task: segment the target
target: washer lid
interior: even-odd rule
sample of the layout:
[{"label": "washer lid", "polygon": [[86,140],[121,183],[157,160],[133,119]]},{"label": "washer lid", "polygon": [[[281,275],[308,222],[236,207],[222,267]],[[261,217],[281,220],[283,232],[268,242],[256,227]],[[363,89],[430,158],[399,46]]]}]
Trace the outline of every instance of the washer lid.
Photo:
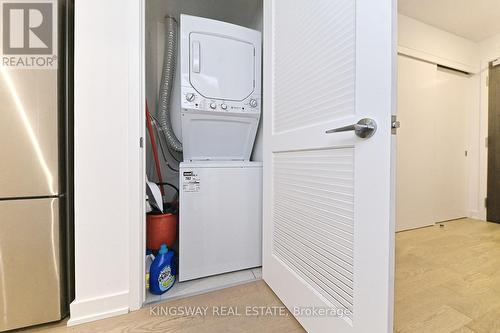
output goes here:
[{"label": "washer lid", "polygon": [[189,37],[190,51],[190,83],[200,94],[206,98],[238,101],[242,101],[251,95],[255,88],[255,48],[253,44],[226,36],[191,32]]}]

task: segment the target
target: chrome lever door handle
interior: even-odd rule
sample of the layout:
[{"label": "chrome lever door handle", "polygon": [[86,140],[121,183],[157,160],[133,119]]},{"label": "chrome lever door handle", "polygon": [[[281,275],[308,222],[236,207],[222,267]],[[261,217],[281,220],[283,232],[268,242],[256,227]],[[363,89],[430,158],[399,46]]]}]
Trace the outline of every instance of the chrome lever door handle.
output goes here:
[{"label": "chrome lever door handle", "polygon": [[364,118],[357,122],[359,123],[354,124],[333,129],[327,130],[326,134],[342,132],[349,131],[354,131],[357,136],[361,138],[370,138],[376,133],[377,127],[375,120],[368,118]]}]

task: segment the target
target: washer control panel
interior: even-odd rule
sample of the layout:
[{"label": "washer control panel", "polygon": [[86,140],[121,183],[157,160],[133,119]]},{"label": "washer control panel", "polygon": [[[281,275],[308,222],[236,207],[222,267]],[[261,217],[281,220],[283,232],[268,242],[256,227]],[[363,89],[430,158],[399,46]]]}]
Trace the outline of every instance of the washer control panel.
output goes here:
[{"label": "washer control panel", "polygon": [[214,99],[210,99],[202,96],[191,87],[182,87],[181,105],[183,109],[190,109],[208,111],[239,113],[260,113],[261,109],[261,100],[260,95],[252,95],[242,101],[235,101]]}]

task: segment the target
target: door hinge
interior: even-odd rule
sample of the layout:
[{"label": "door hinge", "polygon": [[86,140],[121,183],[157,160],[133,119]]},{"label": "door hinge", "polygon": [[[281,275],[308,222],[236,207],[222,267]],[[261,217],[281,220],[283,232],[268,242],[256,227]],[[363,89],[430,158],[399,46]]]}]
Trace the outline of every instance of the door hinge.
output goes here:
[{"label": "door hinge", "polygon": [[144,146],[144,142],[143,137],[140,137],[139,144],[140,148],[143,148]]},{"label": "door hinge", "polygon": [[487,208],[488,206],[488,199],[489,198],[485,197],[484,202],[484,207]]},{"label": "door hinge", "polygon": [[485,140],[485,147],[488,148],[489,144],[489,137],[486,137]]},{"label": "door hinge", "polygon": [[398,134],[397,133],[397,131],[400,127],[400,121],[397,120],[397,116],[395,115],[391,115],[391,133],[394,135]]}]

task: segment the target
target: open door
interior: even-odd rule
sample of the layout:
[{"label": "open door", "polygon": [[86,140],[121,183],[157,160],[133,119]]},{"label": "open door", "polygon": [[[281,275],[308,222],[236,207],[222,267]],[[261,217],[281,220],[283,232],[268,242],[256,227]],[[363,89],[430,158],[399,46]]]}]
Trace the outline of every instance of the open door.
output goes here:
[{"label": "open door", "polygon": [[264,207],[263,278],[308,332],[363,333],[369,332],[378,333],[392,332],[394,227],[391,116],[394,107],[396,50],[395,45],[396,6],[394,0],[296,0],[264,0]]}]

